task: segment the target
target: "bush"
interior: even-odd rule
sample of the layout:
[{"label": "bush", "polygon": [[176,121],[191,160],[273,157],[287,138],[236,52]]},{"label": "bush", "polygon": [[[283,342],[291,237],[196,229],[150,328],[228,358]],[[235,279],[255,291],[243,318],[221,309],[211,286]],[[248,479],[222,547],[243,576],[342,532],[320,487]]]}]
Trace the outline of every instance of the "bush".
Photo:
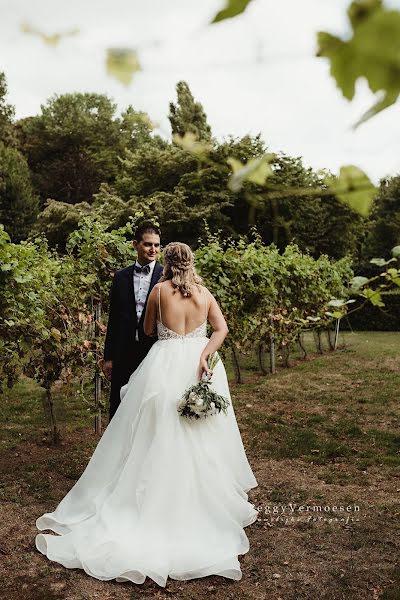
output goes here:
[{"label": "bush", "polygon": [[[345,330],[366,331],[400,331],[400,294],[389,294],[384,297],[385,306],[383,309],[375,306],[368,302],[361,308],[342,320],[341,328]],[[361,307],[363,303],[360,298],[352,305],[352,309]]]}]

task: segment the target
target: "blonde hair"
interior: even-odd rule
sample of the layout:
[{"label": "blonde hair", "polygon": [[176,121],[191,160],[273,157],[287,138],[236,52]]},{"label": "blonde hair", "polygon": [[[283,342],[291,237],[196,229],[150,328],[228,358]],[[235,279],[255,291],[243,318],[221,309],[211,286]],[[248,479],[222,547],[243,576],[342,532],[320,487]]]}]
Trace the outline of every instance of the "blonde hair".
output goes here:
[{"label": "blonde hair", "polygon": [[179,242],[170,242],[164,249],[163,253],[164,263],[164,267],[160,282],[164,281],[171,280],[173,285],[179,289],[183,296],[191,296],[192,292],[193,286],[202,284],[202,279],[197,273],[194,264],[194,256],[190,247],[186,244]]}]

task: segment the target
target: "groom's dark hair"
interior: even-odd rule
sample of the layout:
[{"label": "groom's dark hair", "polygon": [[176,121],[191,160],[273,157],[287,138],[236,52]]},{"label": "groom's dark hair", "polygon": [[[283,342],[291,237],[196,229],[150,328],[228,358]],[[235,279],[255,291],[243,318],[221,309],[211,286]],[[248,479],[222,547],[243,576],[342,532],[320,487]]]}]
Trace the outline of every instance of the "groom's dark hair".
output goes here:
[{"label": "groom's dark hair", "polygon": [[135,231],[134,238],[137,242],[141,241],[144,233],[153,233],[161,236],[160,229],[151,222],[143,222],[137,227]]}]

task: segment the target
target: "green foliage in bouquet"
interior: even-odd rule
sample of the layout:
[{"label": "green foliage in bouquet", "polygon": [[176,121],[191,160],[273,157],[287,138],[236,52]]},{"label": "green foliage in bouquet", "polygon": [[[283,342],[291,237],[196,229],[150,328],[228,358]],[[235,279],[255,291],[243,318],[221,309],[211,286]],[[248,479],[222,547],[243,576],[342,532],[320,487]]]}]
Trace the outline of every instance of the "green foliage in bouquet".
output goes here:
[{"label": "green foliage in bouquet", "polygon": [[[211,376],[190,387],[186,390],[181,399],[178,406],[178,413],[184,417],[198,419],[202,418],[222,412],[227,415],[227,409],[230,403],[229,399],[216,393],[211,386]],[[216,352],[209,356],[208,365],[211,372],[220,359],[219,355]]]}]

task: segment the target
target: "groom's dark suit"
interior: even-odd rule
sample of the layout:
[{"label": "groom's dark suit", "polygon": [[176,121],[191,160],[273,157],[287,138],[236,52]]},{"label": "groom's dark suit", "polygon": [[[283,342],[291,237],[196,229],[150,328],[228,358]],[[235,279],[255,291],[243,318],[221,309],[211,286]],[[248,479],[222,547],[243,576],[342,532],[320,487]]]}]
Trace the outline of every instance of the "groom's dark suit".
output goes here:
[{"label": "groom's dark suit", "polygon": [[[128,382],[130,376],[144,358],[157,338],[145,336],[143,328],[145,312],[148,296],[160,277],[163,269],[160,264],[156,261],[153,271],[144,309],[138,322],[133,280],[134,264],[115,272],[110,295],[109,317],[104,352],[104,361],[113,360],[111,382],[110,405],[109,415],[110,421],[120,404],[120,388]],[[138,332],[138,340],[136,340],[136,332]]]}]

